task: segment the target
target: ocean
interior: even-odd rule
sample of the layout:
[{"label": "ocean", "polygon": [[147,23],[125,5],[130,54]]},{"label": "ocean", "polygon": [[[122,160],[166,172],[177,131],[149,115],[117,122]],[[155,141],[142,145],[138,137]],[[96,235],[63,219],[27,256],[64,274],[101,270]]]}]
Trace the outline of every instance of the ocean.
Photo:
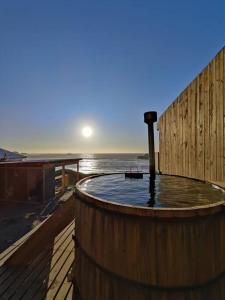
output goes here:
[{"label": "ocean", "polygon": [[[123,173],[127,171],[135,171],[148,172],[148,159],[139,159],[138,156],[143,155],[143,153],[121,154],[115,153],[117,154],[29,154],[27,158],[28,160],[33,159],[37,160],[46,159],[61,159],[66,158],[64,159],[77,158],[82,158],[82,161],[80,163],[80,171],[87,174],[94,173]],[[72,165],[71,166],[67,166],[67,168],[72,169],[77,167]],[[157,168],[157,154],[156,156],[156,170]]]}]

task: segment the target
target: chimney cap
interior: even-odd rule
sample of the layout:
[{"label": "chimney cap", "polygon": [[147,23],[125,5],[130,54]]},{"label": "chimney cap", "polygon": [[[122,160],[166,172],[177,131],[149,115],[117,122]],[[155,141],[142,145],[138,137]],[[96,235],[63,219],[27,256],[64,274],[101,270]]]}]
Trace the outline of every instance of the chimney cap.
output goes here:
[{"label": "chimney cap", "polygon": [[150,112],[145,112],[144,115],[144,122],[148,124],[149,124],[153,123],[157,121],[157,112],[155,111],[148,111]]}]

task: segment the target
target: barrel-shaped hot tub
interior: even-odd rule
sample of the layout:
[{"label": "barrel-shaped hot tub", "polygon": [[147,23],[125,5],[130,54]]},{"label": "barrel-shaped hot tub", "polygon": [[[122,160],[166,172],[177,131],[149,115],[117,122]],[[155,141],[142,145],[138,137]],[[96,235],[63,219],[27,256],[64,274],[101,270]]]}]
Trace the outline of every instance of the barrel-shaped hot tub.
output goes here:
[{"label": "barrel-shaped hot tub", "polygon": [[[113,300],[122,299],[147,300],[151,299],[164,300],[225,299],[225,285],[223,277],[225,270],[225,208],[223,195],[214,202],[196,206],[172,207],[155,206],[151,207],[132,205],[102,199],[89,193],[83,187],[89,182],[94,181],[96,177],[90,177],[80,181],[76,186],[75,223],[76,221],[75,237],[76,253],[75,280],[81,299],[88,300]],[[213,193],[217,193],[216,189]]]}]

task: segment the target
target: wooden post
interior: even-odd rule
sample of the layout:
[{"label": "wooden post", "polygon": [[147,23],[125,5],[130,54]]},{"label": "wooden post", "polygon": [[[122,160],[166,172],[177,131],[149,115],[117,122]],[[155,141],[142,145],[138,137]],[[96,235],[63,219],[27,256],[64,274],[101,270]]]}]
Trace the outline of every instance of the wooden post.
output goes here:
[{"label": "wooden post", "polygon": [[78,183],[79,180],[79,159],[77,162],[77,172],[76,179]]},{"label": "wooden post", "polygon": [[43,188],[42,193],[42,202],[45,202],[46,200],[46,178],[45,174],[46,176],[45,171],[45,166],[43,166],[42,169],[42,174],[43,178],[42,176],[43,183],[43,187],[41,188]]},{"label": "wooden post", "polygon": [[4,166],[4,200],[8,199],[7,198],[7,193],[8,195],[7,190],[7,168],[8,167]]},{"label": "wooden post", "polygon": [[64,194],[65,188],[65,165],[62,165],[62,191]]},{"label": "wooden post", "polygon": [[151,112],[145,112],[144,115],[144,121],[147,125],[148,123],[148,132],[149,150],[149,168],[150,178],[153,179],[155,178],[155,158],[154,139],[154,125],[153,123],[157,121],[157,112],[153,111],[149,111]]},{"label": "wooden post", "polygon": [[158,173],[161,174],[160,167],[160,152],[158,152]]}]

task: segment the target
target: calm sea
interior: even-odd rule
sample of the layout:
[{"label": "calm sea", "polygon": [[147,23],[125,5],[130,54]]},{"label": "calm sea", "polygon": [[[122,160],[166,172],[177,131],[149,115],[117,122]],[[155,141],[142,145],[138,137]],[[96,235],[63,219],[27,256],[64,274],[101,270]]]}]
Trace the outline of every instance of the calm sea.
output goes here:
[{"label": "calm sea", "polygon": [[[43,154],[39,155],[35,154],[29,155],[27,159],[57,159],[61,159],[80,158],[84,159],[80,163],[80,171],[87,174],[92,173],[112,173],[117,172],[122,173],[129,170],[136,171],[136,170],[144,172],[148,172],[148,160],[144,159],[140,159],[137,157],[144,154],[139,153],[133,154],[134,153],[130,154]],[[66,167],[71,169],[76,168],[72,165]],[[157,163],[157,155],[156,157],[156,165]]]}]

